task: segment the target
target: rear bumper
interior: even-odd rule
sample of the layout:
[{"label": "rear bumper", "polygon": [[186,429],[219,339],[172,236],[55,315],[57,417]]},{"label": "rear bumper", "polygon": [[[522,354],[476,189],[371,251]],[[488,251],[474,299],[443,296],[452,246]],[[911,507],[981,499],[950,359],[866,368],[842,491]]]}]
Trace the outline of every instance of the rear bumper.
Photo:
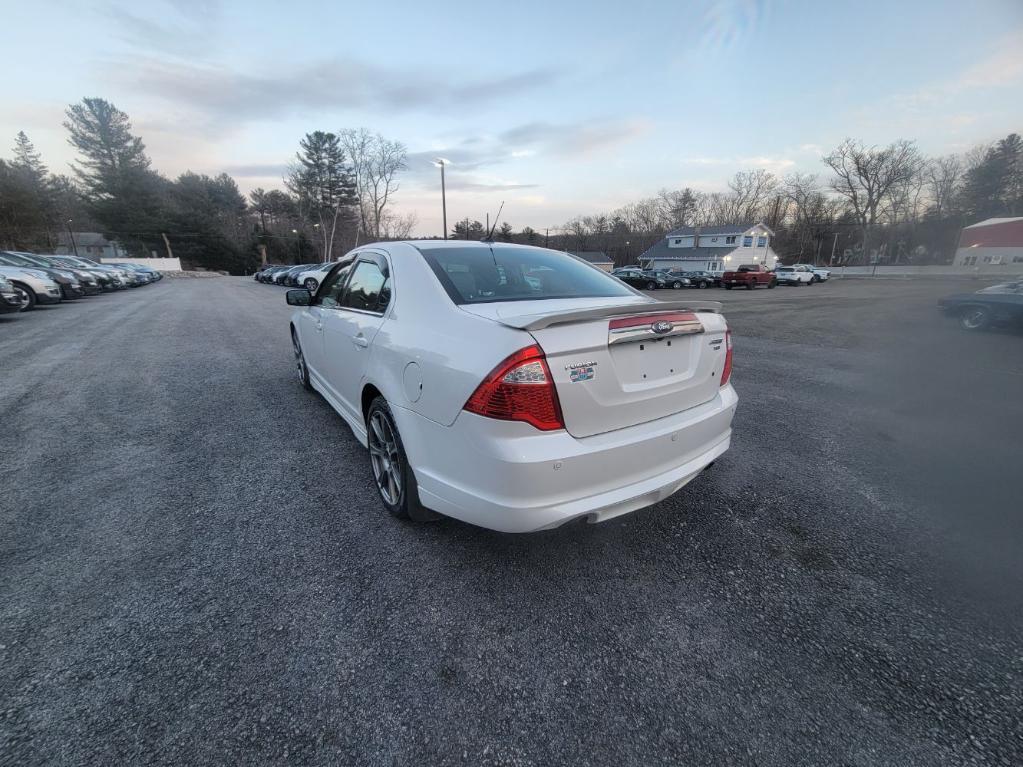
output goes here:
[{"label": "rear bumper", "polygon": [[406,409],[392,408],[418,482],[421,502],[427,507],[451,517],[503,532],[529,532],[555,527],[579,517],[596,523],[655,504],[679,490],[728,449],[737,397],[730,384],[719,391],[712,401],[673,416],[579,440],[564,431],[540,432],[523,423],[498,421],[462,412],[451,427],[442,426]]}]

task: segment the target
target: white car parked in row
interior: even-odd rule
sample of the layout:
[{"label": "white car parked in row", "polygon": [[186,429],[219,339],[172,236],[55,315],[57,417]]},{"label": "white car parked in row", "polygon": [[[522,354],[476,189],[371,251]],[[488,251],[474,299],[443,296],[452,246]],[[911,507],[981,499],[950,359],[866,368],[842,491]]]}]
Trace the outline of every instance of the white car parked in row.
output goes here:
[{"label": "white car parked in row", "polygon": [[814,278],[813,282],[818,282],[827,281],[830,277],[831,273],[829,269],[809,264],[796,264],[793,266],[801,266],[806,268],[813,274]]},{"label": "white car parked in row", "polygon": [[296,307],[290,329],[301,382],[322,394],[368,448],[375,480],[385,507],[396,516],[425,521],[438,513],[501,531],[525,532],[554,527],[573,519],[601,521],[654,504],[680,489],[728,449],[737,396],[729,381],[732,363],[731,338],[719,303],[653,300],[587,263],[557,251],[500,243],[437,240],[379,243],[358,248],[332,267],[314,295],[303,289],[288,291],[287,302]]},{"label": "white car parked in row", "polygon": [[813,272],[806,267],[801,265],[794,266],[777,266],[774,272],[777,284],[800,285],[809,285],[816,281]]},{"label": "white car parked in row", "polygon": [[316,292],[325,275],[337,264],[333,261],[317,265],[298,274],[295,279],[295,283],[304,287],[311,292]]}]

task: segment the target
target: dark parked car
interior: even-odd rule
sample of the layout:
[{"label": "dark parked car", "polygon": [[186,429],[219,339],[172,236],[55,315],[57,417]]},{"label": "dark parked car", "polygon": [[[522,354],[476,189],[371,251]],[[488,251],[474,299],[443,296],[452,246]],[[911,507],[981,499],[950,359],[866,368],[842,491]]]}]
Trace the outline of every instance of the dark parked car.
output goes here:
[{"label": "dark parked car", "polygon": [[663,277],[654,272],[644,270],[626,269],[613,271],[611,275],[616,277],[630,286],[644,290],[652,290],[666,287],[666,283]]},{"label": "dark parked car", "polygon": [[7,278],[0,274],[0,314],[5,313],[15,313],[21,310],[23,304],[21,295]]},{"label": "dark parked car", "polygon": [[659,270],[651,270],[665,281],[665,287],[677,289],[690,286],[690,281],[681,270],[657,269]]},{"label": "dark parked car", "polygon": [[691,287],[705,289],[703,288],[720,287],[721,281],[719,276],[707,271],[690,271],[683,274],[690,280]]},{"label": "dark parked car", "polygon": [[992,286],[973,293],[965,294],[956,294],[940,299],[938,303],[939,310],[946,315],[956,317],[963,329],[973,331],[993,327],[1014,327],[1023,328],[1023,277],[1012,281]]}]

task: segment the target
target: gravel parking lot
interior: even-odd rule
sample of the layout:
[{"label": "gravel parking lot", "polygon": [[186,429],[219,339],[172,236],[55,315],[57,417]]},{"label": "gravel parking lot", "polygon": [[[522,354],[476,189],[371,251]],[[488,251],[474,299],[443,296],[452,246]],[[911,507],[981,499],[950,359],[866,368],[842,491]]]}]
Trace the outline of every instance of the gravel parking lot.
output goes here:
[{"label": "gravel parking lot", "polygon": [[283,291],[246,278],[173,281],[0,319],[0,487],[0,760],[4,765],[153,763],[546,764],[1020,764],[1023,760],[1023,673],[1020,545],[1023,539],[1018,471],[1023,464],[1023,336],[1006,333],[967,334],[935,314],[935,297],[962,287],[953,283],[848,280],[777,290],[662,292],[657,296],[722,300],[735,334],[735,386],[741,398],[732,450],[712,470],[660,505],[598,526],[574,525],[538,535],[511,537],[452,522],[415,527],[390,519],[376,499],[367,455],[322,399],[303,390],[294,376]]}]

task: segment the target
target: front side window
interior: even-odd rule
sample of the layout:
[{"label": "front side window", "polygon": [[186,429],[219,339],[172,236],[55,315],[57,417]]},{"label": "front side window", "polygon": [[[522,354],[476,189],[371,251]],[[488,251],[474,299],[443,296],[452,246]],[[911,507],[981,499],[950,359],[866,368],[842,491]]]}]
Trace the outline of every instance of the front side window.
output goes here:
[{"label": "front side window", "polygon": [[450,297],[457,304],[462,304],[585,297],[613,297],[634,296],[634,292],[612,276],[564,253],[533,247],[491,247],[482,244],[478,247],[430,248],[420,251]]},{"label": "front side window", "polygon": [[337,308],[340,304],[341,296],[347,276],[351,268],[351,263],[344,265],[328,276],[321,285],[317,293],[317,302],[322,306],[326,308]]},{"label": "front side window", "polygon": [[389,302],[390,288],[388,277],[377,263],[369,261],[359,261],[355,267],[341,303],[342,307],[352,309],[375,312],[383,312]]}]

